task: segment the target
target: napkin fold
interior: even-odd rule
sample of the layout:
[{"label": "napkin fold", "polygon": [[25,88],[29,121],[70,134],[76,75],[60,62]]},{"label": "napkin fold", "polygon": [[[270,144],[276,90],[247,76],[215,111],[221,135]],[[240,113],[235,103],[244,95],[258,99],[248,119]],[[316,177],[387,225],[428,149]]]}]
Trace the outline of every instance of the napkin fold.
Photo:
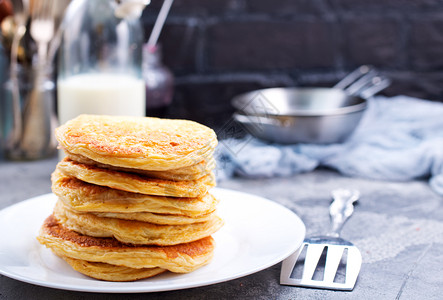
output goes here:
[{"label": "napkin fold", "polygon": [[293,175],[293,174],[310,171],[320,166],[333,168],[345,175],[379,180],[404,181],[422,178],[428,179],[431,187],[434,191],[443,196],[443,103],[433,102],[406,96],[398,96],[390,98],[380,96],[368,100],[368,107],[359,125],[346,142],[339,144],[320,145],[308,144],[283,145],[264,142],[250,136],[240,139],[229,138],[220,141],[215,154],[218,166],[216,173],[219,181],[236,175],[251,178],[261,178]]}]

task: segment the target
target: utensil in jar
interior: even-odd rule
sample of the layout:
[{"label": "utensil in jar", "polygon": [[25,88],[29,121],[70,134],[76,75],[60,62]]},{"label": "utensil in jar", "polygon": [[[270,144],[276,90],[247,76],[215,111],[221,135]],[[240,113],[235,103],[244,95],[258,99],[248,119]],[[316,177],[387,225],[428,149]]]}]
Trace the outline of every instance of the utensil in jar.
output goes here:
[{"label": "utensil in jar", "polygon": [[48,44],[52,39],[54,35],[55,31],[55,23],[54,14],[56,6],[56,0],[33,0],[31,10],[31,17],[30,32],[31,36],[37,44],[38,56],[38,63],[42,65],[47,64],[48,52]]},{"label": "utensil in jar", "polygon": [[18,53],[20,45],[20,42],[26,32],[26,24],[29,17],[29,4],[28,0],[12,0],[13,10],[14,12],[13,17],[15,25],[15,31],[14,31],[11,45],[10,64],[11,93],[12,95],[12,112],[13,126],[11,132],[6,141],[6,148],[13,152],[19,148],[22,132],[22,121],[20,97],[20,92],[18,74],[19,70],[18,63]]},{"label": "utensil in jar", "polygon": [[11,49],[11,63],[17,64],[17,62],[19,45],[20,41],[26,32],[26,24],[28,20],[29,16],[29,0],[12,0],[13,10],[13,18],[15,25],[15,29],[12,42]]},{"label": "utensil in jar", "polygon": [[56,143],[53,133],[56,126],[56,118],[54,112],[54,84],[51,78],[51,69],[43,65],[36,68],[38,69],[34,71],[33,86],[30,92],[26,95],[23,113],[23,132],[20,144],[20,149],[22,158],[27,159],[38,159],[47,157],[55,153]]},{"label": "utensil in jar", "polygon": [[[331,230],[324,236],[318,236],[306,238],[300,248],[293,254],[283,261],[281,270],[280,283],[285,285],[338,290],[353,290],[361,267],[362,259],[361,254],[357,247],[348,241],[341,238],[339,234],[345,222],[352,214],[354,209],[353,204],[359,197],[359,192],[356,190],[338,189],[332,192],[333,201],[330,207],[330,214],[332,223]],[[337,275],[339,267],[345,265],[344,279],[341,283]],[[303,264],[301,276],[291,276],[300,264]],[[302,252],[305,253],[304,259],[300,259]],[[316,273],[320,273],[320,278],[318,278]]]},{"label": "utensil in jar", "polygon": [[58,50],[60,45],[63,32],[67,24],[64,24],[63,20],[71,0],[56,0],[56,5],[54,13],[55,27],[54,34],[52,39],[49,43],[48,50],[48,61],[52,62],[53,61]]},{"label": "utensil in jar", "polygon": [[20,147],[24,157],[28,159],[36,159],[49,156],[55,151],[55,143],[52,134],[55,127],[53,107],[53,83],[50,79],[52,68],[51,62],[48,59],[48,45],[54,35],[54,10],[56,6],[56,0],[33,0],[31,10],[31,16],[30,33],[32,38],[36,41],[38,50],[37,55],[37,62],[34,68],[34,80],[32,88],[26,100],[23,113],[23,132],[20,144]]}]

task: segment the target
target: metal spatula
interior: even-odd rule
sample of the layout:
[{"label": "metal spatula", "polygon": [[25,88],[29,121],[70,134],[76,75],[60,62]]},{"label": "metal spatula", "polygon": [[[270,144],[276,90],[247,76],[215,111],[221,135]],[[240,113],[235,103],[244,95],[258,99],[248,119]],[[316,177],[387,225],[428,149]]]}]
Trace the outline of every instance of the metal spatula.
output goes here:
[{"label": "metal spatula", "polygon": [[[338,290],[353,290],[361,267],[362,259],[360,251],[351,243],[340,238],[339,233],[343,225],[353,212],[354,209],[353,204],[359,197],[359,192],[355,190],[338,189],[332,191],[333,202],[330,206],[331,225],[331,231],[324,236],[318,236],[305,239],[301,247],[293,254],[283,261],[282,266],[280,280],[280,284],[306,287],[319,288]],[[301,254],[305,254],[304,260]],[[297,273],[302,275],[297,277]]]}]

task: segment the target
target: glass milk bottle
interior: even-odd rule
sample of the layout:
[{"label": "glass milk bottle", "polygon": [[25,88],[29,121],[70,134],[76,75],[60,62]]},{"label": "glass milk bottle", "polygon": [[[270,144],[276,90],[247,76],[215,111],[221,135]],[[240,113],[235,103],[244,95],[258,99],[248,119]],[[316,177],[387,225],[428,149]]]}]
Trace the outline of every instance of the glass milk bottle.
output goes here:
[{"label": "glass milk bottle", "polygon": [[111,0],[73,0],[67,11],[64,22],[65,26],[59,53],[59,65],[57,81],[57,101],[59,122],[62,124],[80,114],[91,114],[141,116],[145,116],[145,86],[141,74],[143,33],[138,15],[119,13],[119,8],[121,1]]}]

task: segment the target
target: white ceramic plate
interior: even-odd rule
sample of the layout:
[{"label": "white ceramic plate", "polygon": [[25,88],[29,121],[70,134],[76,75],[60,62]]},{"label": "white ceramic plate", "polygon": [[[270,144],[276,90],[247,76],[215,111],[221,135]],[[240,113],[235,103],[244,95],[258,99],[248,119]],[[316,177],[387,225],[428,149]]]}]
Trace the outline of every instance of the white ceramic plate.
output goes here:
[{"label": "white ceramic plate", "polygon": [[298,216],[286,208],[272,201],[257,196],[225,189],[215,188],[212,193],[220,199],[219,214],[225,221],[224,227],[215,234],[216,248],[214,257],[211,263],[191,273],[185,274],[176,274],[168,272],[152,278],[131,282],[109,282],[92,279],[75,271],[61,259],[36,241],[36,237],[42,222],[52,211],[56,198],[54,194],[47,194],[24,201],[0,211],[0,274],[22,281],[38,285],[54,288],[79,291],[115,293],[151,292],[174,290],[209,285],[245,276],[269,267],[281,261],[297,250],[303,241],[305,234],[305,226]]}]

